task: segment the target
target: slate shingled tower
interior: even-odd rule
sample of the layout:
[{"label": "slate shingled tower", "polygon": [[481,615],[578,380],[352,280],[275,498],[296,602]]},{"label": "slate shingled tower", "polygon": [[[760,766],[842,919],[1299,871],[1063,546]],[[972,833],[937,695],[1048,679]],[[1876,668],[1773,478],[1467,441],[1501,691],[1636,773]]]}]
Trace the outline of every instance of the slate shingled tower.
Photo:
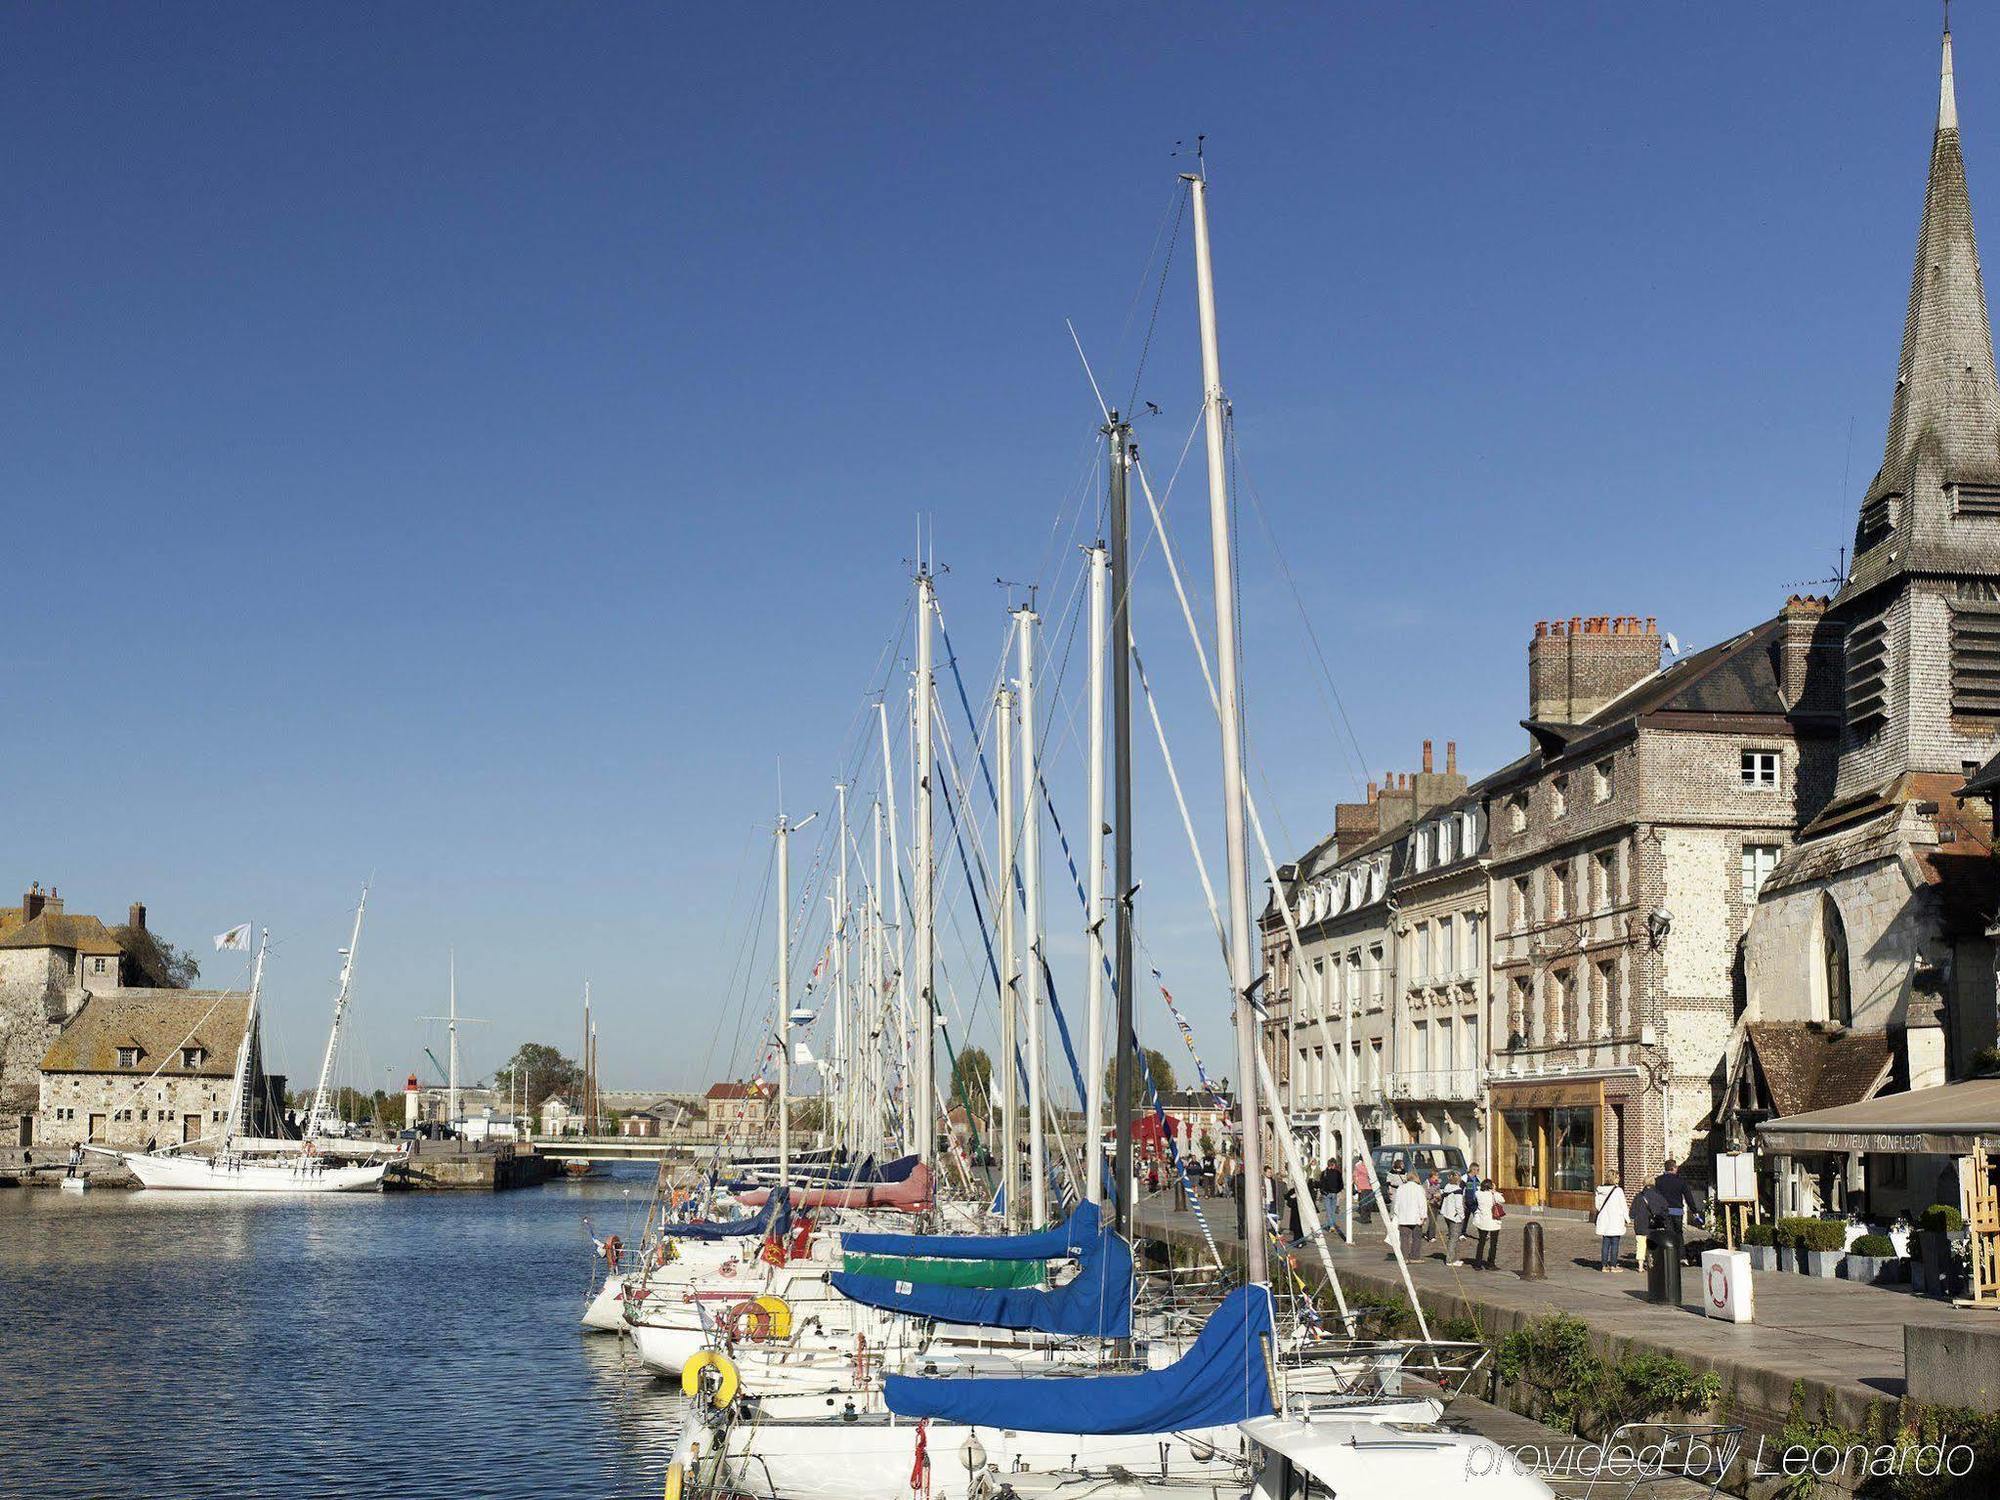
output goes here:
[{"label": "slate shingled tower", "polygon": [[1899,799],[1898,779],[1913,775],[1962,775],[1965,763],[1986,761],[2000,736],[2000,390],[1960,142],[1949,31],[1943,37],[1938,112],[1883,462],[1860,507],[1850,576],[1833,601],[1828,624],[1845,638],[1843,731],[1834,808],[1860,795]]}]

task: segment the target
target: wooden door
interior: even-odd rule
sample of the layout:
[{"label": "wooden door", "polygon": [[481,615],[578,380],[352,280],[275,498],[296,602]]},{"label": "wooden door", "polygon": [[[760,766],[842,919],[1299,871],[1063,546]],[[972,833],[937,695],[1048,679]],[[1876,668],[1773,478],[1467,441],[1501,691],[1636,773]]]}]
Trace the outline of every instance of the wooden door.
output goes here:
[{"label": "wooden door", "polygon": [[87,1140],[92,1143],[102,1143],[106,1140],[107,1114],[93,1113],[88,1116],[88,1133]]},{"label": "wooden door", "polygon": [[181,1141],[183,1145],[197,1141],[202,1135],[202,1115],[198,1113],[183,1114]]}]

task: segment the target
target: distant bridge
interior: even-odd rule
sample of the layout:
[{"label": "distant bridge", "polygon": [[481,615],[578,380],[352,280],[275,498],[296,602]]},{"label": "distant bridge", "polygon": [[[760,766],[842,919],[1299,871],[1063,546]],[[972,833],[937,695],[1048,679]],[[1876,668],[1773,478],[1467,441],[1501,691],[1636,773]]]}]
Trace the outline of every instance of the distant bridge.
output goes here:
[{"label": "distant bridge", "polygon": [[[529,1138],[534,1151],[553,1160],[580,1160],[604,1162],[702,1159],[714,1152],[718,1141],[682,1132],[669,1132],[656,1136],[619,1136],[536,1135]],[[730,1136],[728,1143],[730,1152],[776,1150],[776,1137]],[[797,1149],[807,1149],[810,1141],[802,1141]]]}]

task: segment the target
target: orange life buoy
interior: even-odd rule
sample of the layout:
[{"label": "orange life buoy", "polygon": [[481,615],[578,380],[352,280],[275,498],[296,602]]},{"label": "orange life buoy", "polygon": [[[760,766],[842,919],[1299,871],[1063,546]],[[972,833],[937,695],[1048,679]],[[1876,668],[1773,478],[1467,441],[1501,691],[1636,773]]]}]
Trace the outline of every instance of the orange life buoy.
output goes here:
[{"label": "orange life buoy", "polygon": [[773,1318],[772,1312],[755,1301],[745,1301],[733,1305],[724,1316],[724,1327],[731,1340],[747,1338],[752,1342],[762,1343],[770,1337]]},{"label": "orange life buoy", "polygon": [[616,1271],[622,1249],[622,1242],[619,1236],[613,1234],[606,1237],[602,1245],[602,1253],[609,1269]]}]

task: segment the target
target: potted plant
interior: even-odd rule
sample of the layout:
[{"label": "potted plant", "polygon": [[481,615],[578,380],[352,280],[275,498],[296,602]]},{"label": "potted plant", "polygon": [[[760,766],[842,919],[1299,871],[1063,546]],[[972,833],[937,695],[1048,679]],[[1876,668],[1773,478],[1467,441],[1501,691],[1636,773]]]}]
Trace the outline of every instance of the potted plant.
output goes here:
[{"label": "potted plant", "polygon": [[1946,1204],[1934,1204],[1924,1210],[1918,1221],[1916,1264],[1921,1265],[1923,1293],[1941,1299],[1950,1295],[1955,1266],[1951,1237],[1965,1227],[1963,1217],[1957,1208]]},{"label": "potted plant", "polygon": [[1868,1233],[1860,1236],[1848,1250],[1845,1261],[1845,1273],[1848,1279],[1861,1284],[1884,1284],[1900,1279],[1901,1260],[1895,1254],[1893,1241],[1886,1234]]},{"label": "potted plant", "polygon": [[1778,1269],[1778,1255],[1773,1225],[1760,1222],[1748,1225],[1744,1228],[1742,1239],[1743,1245],[1750,1257],[1753,1269],[1769,1271]]},{"label": "potted plant", "polygon": [[1780,1230],[1791,1245],[1796,1268],[1804,1274],[1825,1279],[1833,1279],[1837,1274],[1846,1243],[1846,1225],[1844,1220],[1828,1220],[1806,1217],[1791,1217],[1780,1221]]}]

